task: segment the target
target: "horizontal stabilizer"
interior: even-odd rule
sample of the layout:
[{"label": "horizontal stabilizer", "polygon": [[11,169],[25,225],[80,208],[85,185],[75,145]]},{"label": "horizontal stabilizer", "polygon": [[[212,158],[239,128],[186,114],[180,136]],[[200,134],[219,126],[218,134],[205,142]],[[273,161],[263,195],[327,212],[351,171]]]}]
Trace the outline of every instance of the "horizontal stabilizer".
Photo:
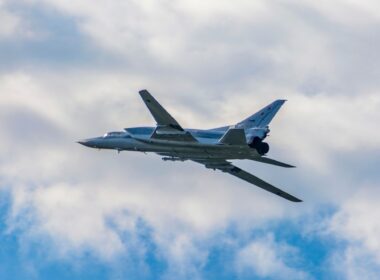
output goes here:
[{"label": "horizontal stabilizer", "polygon": [[245,134],[244,129],[238,128],[230,128],[223,136],[219,142],[219,144],[234,145],[247,145],[246,137]]},{"label": "horizontal stabilizer", "polygon": [[295,166],[285,163],[269,158],[265,157],[260,157],[256,158],[251,158],[251,160],[252,160],[264,163],[278,166],[288,168],[295,168]]}]

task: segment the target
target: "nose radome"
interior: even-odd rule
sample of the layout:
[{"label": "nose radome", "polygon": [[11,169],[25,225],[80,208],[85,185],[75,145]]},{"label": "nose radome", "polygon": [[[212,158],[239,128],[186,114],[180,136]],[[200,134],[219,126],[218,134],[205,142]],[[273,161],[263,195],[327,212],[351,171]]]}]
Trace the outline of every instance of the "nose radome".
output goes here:
[{"label": "nose radome", "polygon": [[87,147],[91,146],[89,144],[89,140],[81,140],[76,142]]}]

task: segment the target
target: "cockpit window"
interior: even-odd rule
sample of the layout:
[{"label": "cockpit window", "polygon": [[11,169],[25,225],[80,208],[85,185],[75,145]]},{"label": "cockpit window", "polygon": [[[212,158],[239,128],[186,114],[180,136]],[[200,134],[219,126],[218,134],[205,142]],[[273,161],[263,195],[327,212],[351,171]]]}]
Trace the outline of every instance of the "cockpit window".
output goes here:
[{"label": "cockpit window", "polygon": [[121,132],[117,131],[119,132],[109,132],[103,135],[105,136],[103,136],[104,138],[109,137],[114,137],[121,136],[125,134],[125,132]]}]

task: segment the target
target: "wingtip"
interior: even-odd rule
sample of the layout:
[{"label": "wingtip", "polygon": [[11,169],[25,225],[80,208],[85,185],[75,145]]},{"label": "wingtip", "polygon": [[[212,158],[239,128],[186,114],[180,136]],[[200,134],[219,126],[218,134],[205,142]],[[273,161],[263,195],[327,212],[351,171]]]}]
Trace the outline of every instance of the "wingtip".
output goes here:
[{"label": "wingtip", "polygon": [[292,198],[292,201],[298,203],[302,202],[304,201],[294,196],[290,197]]},{"label": "wingtip", "polygon": [[297,203],[304,202],[302,200],[292,196],[293,197],[286,197],[286,199],[292,202]]},{"label": "wingtip", "polygon": [[284,163],[283,165],[279,165],[282,167],[289,168],[296,168],[296,166],[289,164]]},{"label": "wingtip", "polygon": [[282,103],[282,104],[286,102],[287,101],[289,100],[285,99],[278,99],[274,102]]},{"label": "wingtip", "polygon": [[287,193],[283,193],[285,194],[277,194],[280,196],[290,201],[297,203],[303,202],[302,200],[294,196]]}]

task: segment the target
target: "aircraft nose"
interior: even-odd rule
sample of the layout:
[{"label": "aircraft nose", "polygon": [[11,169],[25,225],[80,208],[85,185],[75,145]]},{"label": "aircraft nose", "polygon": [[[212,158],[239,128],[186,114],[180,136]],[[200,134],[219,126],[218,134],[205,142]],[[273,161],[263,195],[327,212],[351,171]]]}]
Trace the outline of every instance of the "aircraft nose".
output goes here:
[{"label": "aircraft nose", "polygon": [[81,140],[76,142],[82,145],[87,146],[88,144],[87,145],[87,140]]},{"label": "aircraft nose", "polygon": [[86,139],[82,140],[76,142],[87,147],[93,147],[93,143],[92,143],[91,139]]}]

